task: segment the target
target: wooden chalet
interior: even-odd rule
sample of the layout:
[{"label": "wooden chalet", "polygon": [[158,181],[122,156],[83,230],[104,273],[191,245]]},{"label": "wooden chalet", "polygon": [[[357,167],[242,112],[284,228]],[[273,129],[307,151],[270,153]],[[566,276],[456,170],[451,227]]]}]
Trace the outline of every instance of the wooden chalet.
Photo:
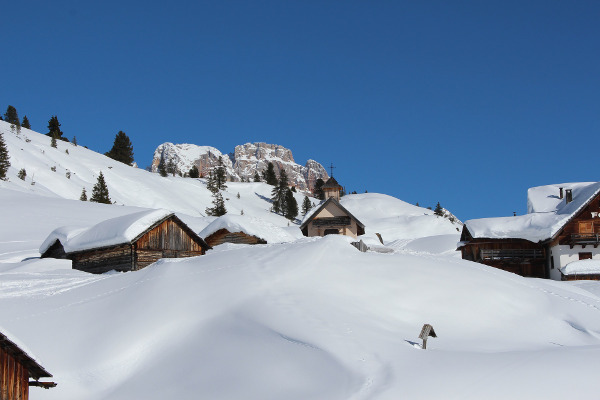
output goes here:
[{"label": "wooden chalet", "polygon": [[113,270],[124,272],[139,270],[163,258],[179,258],[203,255],[211,247],[175,215],[164,210],[153,210],[127,215],[102,222],[90,228],[78,230],[59,228],[48,237],[40,249],[41,257],[65,258],[72,260],[74,269],[92,273],[103,273]]},{"label": "wooden chalet", "polygon": [[323,236],[331,234],[340,234],[353,237],[355,238],[365,233],[365,226],[343,206],[339,201],[342,188],[332,176],[323,186],[323,190],[325,195],[325,201],[312,212],[306,216],[300,227],[304,236]]},{"label": "wooden chalet", "polygon": [[227,214],[217,218],[200,232],[199,236],[203,237],[206,243],[212,247],[226,243],[255,245],[260,244],[289,242],[295,240],[292,236],[280,227],[258,218],[238,215],[233,215]]},{"label": "wooden chalet", "polygon": [[531,188],[528,193],[528,214],[521,216],[475,220],[465,222],[459,245],[463,259],[479,262],[524,276],[556,279],[554,280],[600,279],[600,269],[596,273],[587,269],[581,273],[573,268],[576,264],[569,265],[575,261],[590,259],[600,260],[600,182],[598,183],[571,183]]},{"label": "wooden chalet", "polygon": [[224,228],[223,228],[208,236],[204,239],[207,244],[212,247],[222,244],[226,243],[243,244],[248,244],[252,245],[257,244],[266,244],[267,241],[259,237],[252,235],[246,233],[241,231],[237,232],[231,232]]},{"label": "wooden chalet", "polygon": [[39,378],[49,378],[53,376],[44,369],[44,368],[13,341],[4,334],[0,332],[0,400],[27,400],[29,395],[29,386],[36,386],[48,389],[56,386],[55,382],[40,382]]}]

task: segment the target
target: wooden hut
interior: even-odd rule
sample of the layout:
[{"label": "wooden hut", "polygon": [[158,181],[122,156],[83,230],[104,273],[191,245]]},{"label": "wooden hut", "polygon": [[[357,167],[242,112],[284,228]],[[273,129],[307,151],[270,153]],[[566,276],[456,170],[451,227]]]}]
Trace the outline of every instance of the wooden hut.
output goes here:
[{"label": "wooden hut", "polygon": [[[4,334],[0,332],[0,400],[27,400],[29,395],[29,386],[36,386],[43,387],[47,389],[57,385],[53,382],[39,382],[39,378],[47,378],[52,377],[36,360],[29,355],[13,341]],[[30,382],[30,378],[35,380]]]},{"label": "wooden hut", "polygon": [[210,248],[203,239],[194,232],[174,214],[164,210],[152,210],[127,215],[107,220],[87,229],[60,228],[51,233],[39,250],[43,257],[66,258],[73,261],[73,268],[92,273],[103,273],[111,270],[122,271],[132,271],[141,269],[163,258],[177,258],[203,255]]},{"label": "wooden hut", "polygon": [[212,247],[226,243],[255,245],[255,244],[280,243],[294,241],[293,237],[280,227],[258,218],[226,214],[226,215],[217,218],[200,232],[199,236],[203,237],[206,243]]},{"label": "wooden hut", "polygon": [[596,280],[600,278],[600,269],[595,274],[586,269],[583,273],[578,273],[576,261],[585,260],[600,260],[600,182],[583,182],[541,186],[528,189],[528,214],[518,216],[480,219],[465,221],[458,249],[463,253],[461,258],[482,263],[525,276],[567,280],[583,279]]},{"label": "wooden hut", "polygon": [[244,244],[266,244],[267,241],[259,237],[252,235],[250,235],[242,231],[235,232],[231,232],[224,228],[222,228],[212,234],[208,236],[204,239],[207,244],[212,247],[225,243]]}]

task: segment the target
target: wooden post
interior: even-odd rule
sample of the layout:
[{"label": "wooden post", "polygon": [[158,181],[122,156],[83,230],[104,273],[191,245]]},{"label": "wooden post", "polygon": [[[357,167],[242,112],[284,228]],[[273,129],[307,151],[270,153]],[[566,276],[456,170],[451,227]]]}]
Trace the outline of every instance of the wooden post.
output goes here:
[{"label": "wooden post", "polygon": [[425,324],[423,327],[419,336],[419,338],[423,340],[422,349],[426,349],[427,341],[428,337],[430,336],[435,338],[437,336],[433,328],[430,324]]}]

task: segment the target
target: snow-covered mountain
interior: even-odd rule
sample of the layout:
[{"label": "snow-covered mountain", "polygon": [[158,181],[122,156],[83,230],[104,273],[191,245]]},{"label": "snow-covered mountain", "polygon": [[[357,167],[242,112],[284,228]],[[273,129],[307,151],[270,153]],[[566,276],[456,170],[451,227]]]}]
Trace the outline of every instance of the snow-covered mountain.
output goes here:
[{"label": "snow-covered mountain", "polygon": [[[296,225],[269,211],[270,186],[263,183],[229,182],[224,195],[229,213],[260,219],[262,229],[274,225],[288,234],[284,242],[259,245],[221,245],[197,258],[162,260],[138,272],[93,275],[72,269],[70,260],[39,259],[39,247],[50,232],[62,225],[90,226],[106,219],[140,211],[139,207],[172,209],[197,233],[216,218],[202,216],[211,199],[204,180],[158,175],[122,164],[97,153],[59,141],[57,148],[50,147],[50,138],[23,128],[19,135],[1,120],[0,127],[12,159],[7,181],[0,181],[0,332],[17,339],[54,377],[59,386],[47,391],[32,386],[30,399],[162,399],[166,398],[370,400],[452,398],[470,399],[593,398],[597,396],[600,347],[600,284],[596,282],[562,282],[531,279],[457,258],[458,224],[390,196],[369,193],[342,197],[342,204],[366,225],[366,240],[374,239],[379,232],[391,253],[358,252],[345,237],[303,238]],[[116,206],[78,201],[82,188],[90,192],[101,170]],[[424,323],[432,324],[437,334],[422,351],[418,335]],[[22,168],[27,174],[23,181],[17,175]]]},{"label": "snow-covered mountain", "polygon": [[172,162],[181,174],[187,173],[194,164],[205,177],[210,170],[218,165],[219,158],[221,158],[227,172],[228,178],[233,181],[252,181],[255,173],[261,174],[266,169],[269,162],[273,163],[276,173],[279,174],[280,170],[285,170],[290,184],[301,190],[312,190],[317,179],[327,180],[329,176],[321,164],[313,160],[308,160],[304,166],[297,164],[294,160],[291,150],[279,145],[262,143],[248,143],[236,146],[234,152],[226,155],[216,148],[208,146],[199,146],[191,144],[175,144],[167,142],[159,145],[155,151],[151,167],[151,172],[157,172],[160,163],[167,165]]}]

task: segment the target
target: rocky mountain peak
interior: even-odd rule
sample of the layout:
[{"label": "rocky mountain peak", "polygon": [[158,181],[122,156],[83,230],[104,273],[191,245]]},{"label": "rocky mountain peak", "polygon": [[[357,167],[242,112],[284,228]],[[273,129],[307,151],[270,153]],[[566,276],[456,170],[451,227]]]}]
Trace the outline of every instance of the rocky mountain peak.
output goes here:
[{"label": "rocky mountain peak", "polygon": [[260,176],[267,167],[269,162],[272,162],[277,174],[282,170],[286,171],[290,184],[301,190],[312,190],[317,179],[327,180],[329,176],[321,164],[313,160],[308,160],[304,166],[297,164],[294,160],[291,150],[279,145],[256,142],[236,146],[233,153],[226,155],[214,147],[189,144],[182,144],[164,143],[156,148],[151,168],[152,172],[157,172],[160,162],[168,163],[173,160],[179,173],[186,174],[192,166],[196,165],[203,176],[207,175],[211,169],[218,165],[218,160],[220,156],[226,168],[229,181],[251,181],[257,172]]}]

